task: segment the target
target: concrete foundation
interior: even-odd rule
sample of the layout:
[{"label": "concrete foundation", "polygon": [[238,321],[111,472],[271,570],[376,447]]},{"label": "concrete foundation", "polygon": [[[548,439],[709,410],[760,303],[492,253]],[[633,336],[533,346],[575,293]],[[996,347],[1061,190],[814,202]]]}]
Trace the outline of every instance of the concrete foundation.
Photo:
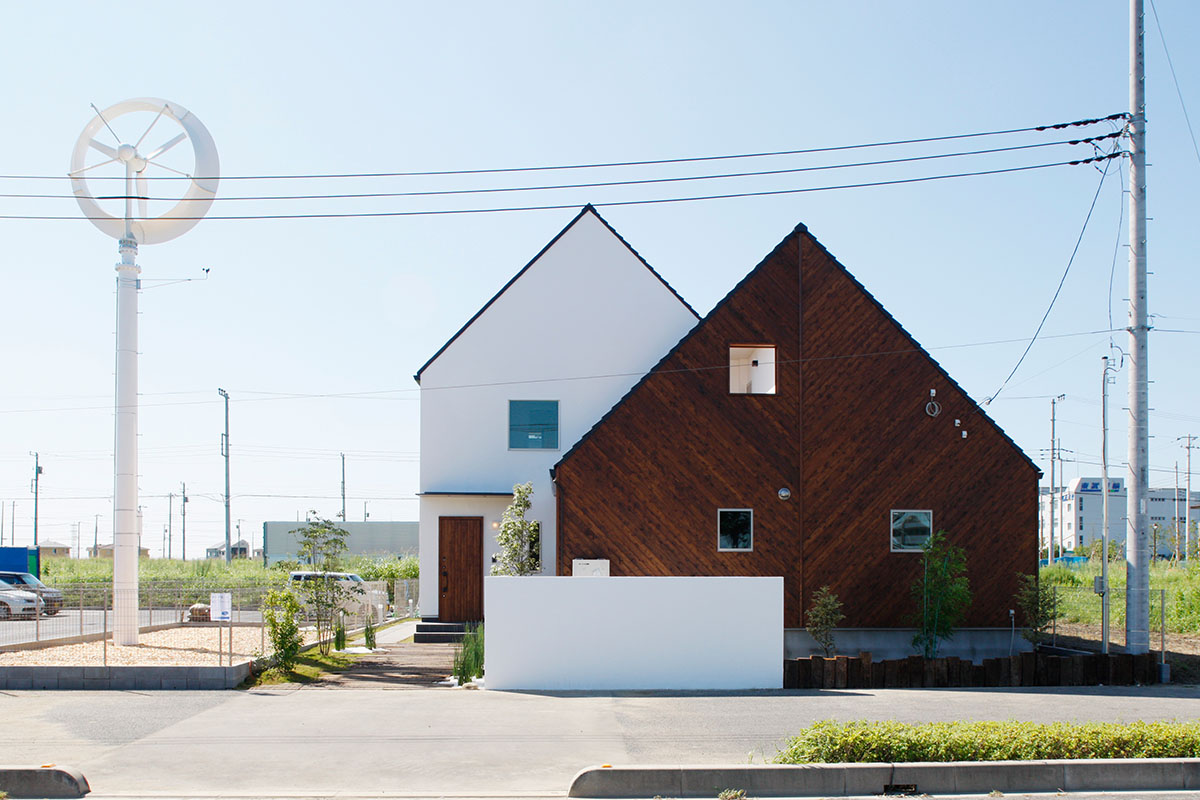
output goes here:
[{"label": "concrete foundation", "polygon": [[[1021,637],[1020,632],[1005,628],[965,628],[957,630],[952,638],[944,641],[938,653],[938,657],[956,657],[969,660],[977,664],[986,658],[1004,657],[1033,650],[1031,643]],[[869,651],[875,661],[903,658],[916,654],[912,640],[917,631],[913,628],[870,629],[866,628],[846,628],[834,630],[836,654],[855,656],[864,651]],[[786,629],[784,642],[785,658],[803,658],[813,655],[822,655],[823,651],[804,629]]]}]

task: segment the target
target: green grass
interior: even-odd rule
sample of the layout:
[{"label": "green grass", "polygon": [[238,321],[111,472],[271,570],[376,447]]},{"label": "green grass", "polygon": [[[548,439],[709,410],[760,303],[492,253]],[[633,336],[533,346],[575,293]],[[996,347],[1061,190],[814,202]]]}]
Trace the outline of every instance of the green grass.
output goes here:
[{"label": "green grass", "polygon": [[[1150,568],[1151,606],[1150,620],[1152,631],[1159,631],[1160,610],[1160,589],[1166,590],[1167,633],[1200,633],[1200,558],[1193,565],[1181,566],[1162,561],[1155,561]],[[1100,575],[1101,565],[1097,559],[1077,568],[1050,566],[1041,569],[1040,578],[1046,587],[1057,587],[1059,618],[1065,621],[1099,625],[1101,620],[1100,598],[1092,592],[1093,578]],[[1124,626],[1124,593],[1126,578],[1124,562],[1116,561],[1109,564],[1109,581],[1114,591],[1110,604],[1111,624],[1116,627]]]},{"label": "green grass", "polygon": [[816,723],[798,733],[773,760],[779,764],[925,762],[1114,758],[1200,758],[1200,722],[1066,723],[994,722],[959,722],[914,724],[860,721],[841,723],[830,720]]},{"label": "green grass", "polygon": [[288,673],[273,667],[248,678],[239,688],[247,689],[263,686],[294,684],[309,684],[320,680],[327,675],[345,672],[358,658],[358,654],[332,653],[326,656],[321,654],[314,648],[302,653],[298,659],[295,668]]}]

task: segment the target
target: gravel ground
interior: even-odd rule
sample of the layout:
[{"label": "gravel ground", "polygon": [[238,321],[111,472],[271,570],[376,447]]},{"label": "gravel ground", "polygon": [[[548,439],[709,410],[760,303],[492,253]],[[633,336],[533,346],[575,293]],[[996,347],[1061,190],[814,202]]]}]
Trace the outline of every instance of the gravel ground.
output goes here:
[{"label": "gravel ground", "polygon": [[[100,666],[105,664],[105,649],[109,666],[214,666],[228,661],[228,629],[221,630],[223,654],[218,656],[218,628],[200,628],[176,628],[141,634],[137,646],[117,646],[97,641],[18,651],[0,652],[0,666]],[[233,627],[233,662],[237,663],[253,658],[263,650],[264,642],[260,628]],[[310,632],[305,638],[306,643],[315,640]]]}]

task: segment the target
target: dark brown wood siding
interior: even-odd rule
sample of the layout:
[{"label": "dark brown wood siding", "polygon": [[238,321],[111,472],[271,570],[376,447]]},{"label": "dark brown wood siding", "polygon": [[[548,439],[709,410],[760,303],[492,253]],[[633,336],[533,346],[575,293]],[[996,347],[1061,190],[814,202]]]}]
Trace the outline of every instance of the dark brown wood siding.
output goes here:
[{"label": "dark brown wood siding", "polygon": [[[785,625],[801,627],[804,604],[813,591],[827,584],[843,599],[849,627],[906,627],[914,608],[907,592],[918,571],[919,555],[890,552],[890,509],[932,509],[935,524],[967,549],[975,601],[968,625],[1006,626],[1017,574],[1035,569],[1037,470],[850,275],[805,231],[789,236],[572,450],[557,466],[558,574],[569,574],[573,558],[609,558],[613,575],[767,575],[785,577]],[[750,343],[776,346],[776,395],[729,394],[729,346]],[[754,509],[753,553],[717,552],[717,509]],[[932,418],[925,411],[930,389],[936,390],[942,413]],[[787,502],[777,496],[783,487],[793,494]]]}]

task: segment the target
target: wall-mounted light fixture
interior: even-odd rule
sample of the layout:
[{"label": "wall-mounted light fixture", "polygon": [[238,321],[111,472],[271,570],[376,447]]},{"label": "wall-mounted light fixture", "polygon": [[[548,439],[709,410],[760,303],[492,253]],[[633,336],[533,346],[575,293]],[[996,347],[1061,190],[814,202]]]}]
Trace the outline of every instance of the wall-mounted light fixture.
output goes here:
[{"label": "wall-mounted light fixture", "polygon": [[781,501],[786,501],[790,499],[791,495],[791,490],[786,487],[778,489],[778,496]]}]

